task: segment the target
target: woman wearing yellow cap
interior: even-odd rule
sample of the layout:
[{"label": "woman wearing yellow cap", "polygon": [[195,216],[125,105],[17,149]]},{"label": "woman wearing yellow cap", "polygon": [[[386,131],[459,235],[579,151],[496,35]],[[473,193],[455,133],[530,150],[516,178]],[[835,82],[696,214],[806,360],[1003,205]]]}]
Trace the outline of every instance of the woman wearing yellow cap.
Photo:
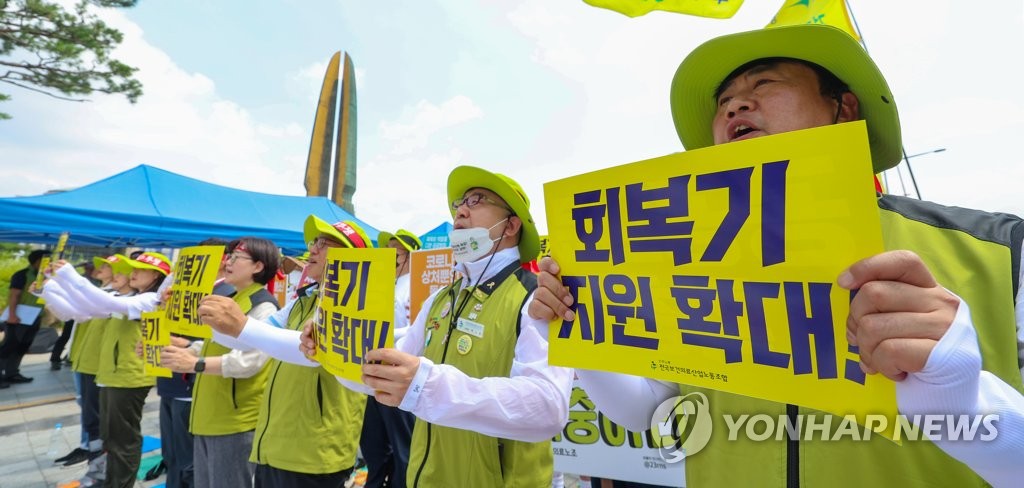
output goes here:
[{"label": "woman wearing yellow cap", "polygon": [[[70,356],[80,398],[82,436],[82,445],[70,453],[55,460],[55,464],[61,464],[66,467],[97,458],[103,449],[100,434],[99,391],[95,381],[95,376],[99,369],[100,348],[104,330],[101,325],[110,317],[91,318],[82,310],[77,310],[67,292],[54,280],[49,280],[43,288],[43,296],[50,308],[62,319],[75,319]],[[119,293],[126,294],[133,292],[128,285],[131,268],[126,263],[128,257],[118,254],[104,258],[94,257],[95,268],[92,277],[99,281],[98,288],[109,294]]]},{"label": "woman wearing yellow cap", "polygon": [[199,317],[214,329],[213,340],[236,349],[259,349],[270,355],[269,374],[257,422],[250,459],[256,463],[255,487],[335,488],[344,485],[354,467],[366,396],[343,388],[333,376],[317,363],[306,360],[298,350],[300,329],[316,312],[317,288],[325,269],[328,250],[334,247],[372,248],[372,241],[356,222],[344,221],[331,224],[311,214],[305,222],[304,231],[310,253],[306,274],[316,282],[298,290],[298,297],[272,316],[262,321],[244,315],[236,302],[227,297],[207,296],[200,302]]},{"label": "woman wearing yellow cap", "polygon": [[169,258],[159,253],[147,252],[124,262],[132,269],[127,286],[114,296],[103,293],[65,262],[58,262],[52,278],[75,299],[75,303],[94,317],[101,317],[105,313],[109,318],[102,323],[102,336],[96,382],[100,387],[100,435],[107,453],[105,476],[94,473],[83,480],[83,485],[88,486],[99,478],[104,480],[104,487],[133,487],[141,458],[141,418],[146,396],[155,382],[153,377],[144,376],[144,361],[135,354],[135,344],[141,340],[141,325],[139,321],[142,312],[154,308],[159,299],[157,292],[171,268]]}]

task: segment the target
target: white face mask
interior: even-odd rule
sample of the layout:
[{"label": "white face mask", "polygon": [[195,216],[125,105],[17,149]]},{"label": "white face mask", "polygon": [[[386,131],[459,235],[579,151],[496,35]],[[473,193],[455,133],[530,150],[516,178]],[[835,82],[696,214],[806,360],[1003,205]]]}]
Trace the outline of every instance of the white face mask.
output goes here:
[{"label": "white face mask", "polygon": [[474,262],[491,252],[494,246],[501,238],[493,239],[490,236],[490,230],[508,220],[508,217],[488,228],[477,227],[466,229],[454,229],[449,234],[449,239],[453,252],[453,259],[458,263],[469,263]]}]

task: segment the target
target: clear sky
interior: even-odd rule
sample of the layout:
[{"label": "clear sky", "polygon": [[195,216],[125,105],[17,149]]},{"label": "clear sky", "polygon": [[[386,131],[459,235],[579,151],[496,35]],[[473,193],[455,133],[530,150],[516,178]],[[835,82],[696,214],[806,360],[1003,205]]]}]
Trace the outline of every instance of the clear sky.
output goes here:
[{"label": "clear sky", "polygon": [[[58,101],[36,93],[3,86],[15,98],[1,107],[15,119],[0,122],[0,196],[33,195],[53,189],[79,186],[144,163],[211,182],[262,192],[300,195],[316,100],[327,62],[334,51],[347,50],[356,65],[358,105],[358,186],[354,201],[358,217],[381,229],[404,227],[421,234],[448,219],[444,186],[450,169],[466,163],[505,173],[521,182],[533,201],[533,213],[544,232],[543,182],[682,150],[671,121],[667,97],[671,77],[682,58],[698,44],[717,35],[763,27],[782,4],[783,0],[748,0],[732,20],[716,20],[659,12],[633,19],[572,0],[331,1],[327,0],[143,0],[133,9],[104,10],[103,17],[126,34],[117,56],[137,68],[146,93],[135,106],[118,96],[96,95],[86,104]],[[1024,199],[1019,195],[1024,175],[1017,138],[1024,134],[1024,99],[1020,96],[1024,73],[1024,2],[1013,0],[973,2],[959,0],[850,1],[870,51],[888,79],[901,113],[905,148],[911,154],[946,148],[911,160],[923,198],[952,205],[1024,214]],[[889,172],[890,186],[902,193],[897,173]]]}]

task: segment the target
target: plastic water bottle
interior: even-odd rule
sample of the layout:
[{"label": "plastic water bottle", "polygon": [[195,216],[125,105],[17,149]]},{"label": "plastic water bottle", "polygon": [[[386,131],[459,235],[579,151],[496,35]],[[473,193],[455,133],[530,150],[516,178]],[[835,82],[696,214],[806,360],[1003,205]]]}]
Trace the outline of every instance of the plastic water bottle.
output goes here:
[{"label": "plastic water bottle", "polygon": [[55,459],[62,455],[62,449],[69,450],[67,442],[64,438],[62,431],[62,423],[57,423],[54,429],[51,433],[48,450],[46,454],[49,459]]}]

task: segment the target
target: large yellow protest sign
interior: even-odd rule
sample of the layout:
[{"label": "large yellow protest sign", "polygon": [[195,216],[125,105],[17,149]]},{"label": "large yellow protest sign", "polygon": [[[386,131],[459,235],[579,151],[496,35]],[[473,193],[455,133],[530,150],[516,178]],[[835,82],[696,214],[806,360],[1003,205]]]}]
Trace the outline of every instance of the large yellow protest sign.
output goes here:
[{"label": "large yellow protest sign", "polygon": [[394,312],[395,270],[396,251],[391,248],[368,249],[356,248],[331,248],[328,252],[324,275],[319,291],[318,307],[314,323],[314,334],[316,341],[316,358],[325,369],[334,375],[361,383],[361,368],[366,352],[373,349],[394,347]]},{"label": "large yellow protest sign", "polygon": [[162,366],[160,356],[163,346],[170,345],[170,332],[164,324],[164,314],[162,310],[141,313],[141,322],[144,357],[144,374],[148,376],[165,377],[171,377],[172,373],[169,369]]},{"label": "large yellow protest sign", "polygon": [[552,256],[561,266],[563,282],[576,299],[574,322],[553,321],[550,339],[551,364],[626,373],[799,405],[844,415],[896,414],[895,385],[880,375],[866,376],[860,371],[857,349],[847,343],[845,328],[851,294],[836,285],[837,276],[851,263],[884,251],[872,182],[871,163],[864,122],[855,122],[737,142],[616,167],[545,184],[545,192]]},{"label": "large yellow protest sign", "polygon": [[425,300],[436,291],[452,283],[454,274],[452,252],[450,247],[419,250],[411,252],[410,277],[410,324],[415,320]]},{"label": "large yellow protest sign", "polygon": [[178,335],[206,338],[212,338],[212,329],[202,323],[197,312],[200,300],[212,293],[225,249],[221,246],[195,246],[182,249],[173,269],[173,282],[170,289],[171,293],[167,303],[165,319],[170,331]]}]

